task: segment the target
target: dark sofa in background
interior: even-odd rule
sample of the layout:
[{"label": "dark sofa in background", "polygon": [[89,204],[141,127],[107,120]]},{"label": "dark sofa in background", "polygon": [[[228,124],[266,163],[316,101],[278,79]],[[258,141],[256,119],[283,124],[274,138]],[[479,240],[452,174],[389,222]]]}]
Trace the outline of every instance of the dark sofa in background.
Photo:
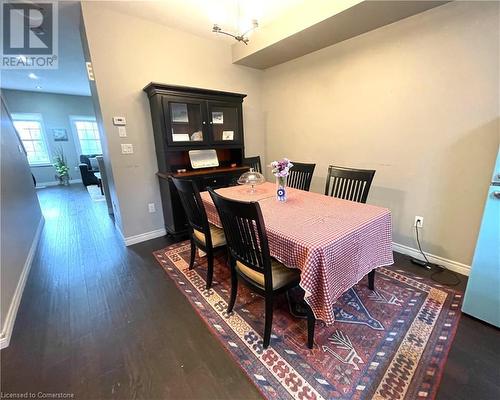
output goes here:
[{"label": "dark sofa in background", "polygon": [[[80,162],[79,167],[83,184],[86,186],[92,185],[96,185],[100,186],[99,180],[94,174],[95,172],[99,172],[99,166],[97,161],[95,157],[101,155],[95,154],[97,155],[80,155]],[[92,162],[91,159],[95,160],[95,162]]]}]

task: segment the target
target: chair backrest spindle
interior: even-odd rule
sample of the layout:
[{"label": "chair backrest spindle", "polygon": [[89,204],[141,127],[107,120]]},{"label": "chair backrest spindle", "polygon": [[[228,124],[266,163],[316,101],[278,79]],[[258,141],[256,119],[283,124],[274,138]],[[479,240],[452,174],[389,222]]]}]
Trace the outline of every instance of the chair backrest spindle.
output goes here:
[{"label": "chair backrest spindle", "polygon": [[372,170],[355,169],[330,165],[328,171],[325,191],[325,195],[352,201],[357,202],[366,203],[371,184],[376,171]]},{"label": "chair backrest spindle", "polygon": [[202,232],[206,236],[208,241],[210,237],[210,231],[208,221],[198,188],[192,180],[174,178],[172,177],[171,179],[175,186],[179,195],[183,207],[187,217],[188,222],[192,229]]},{"label": "chair backrest spindle", "polygon": [[230,255],[236,260],[255,271],[264,275],[265,287],[266,290],[272,290],[273,285],[272,280],[271,259],[268,245],[268,241],[264,223],[259,203],[255,202],[243,202],[225,198],[209,188],[208,190],[217,209],[224,231]]},{"label": "chair backrest spindle", "polygon": [[315,167],[315,164],[301,163],[292,161],[293,166],[290,170],[287,180],[287,186],[305,191],[309,191]]},{"label": "chair backrest spindle", "polygon": [[254,169],[254,171],[261,173],[262,173],[262,168],[261,163],[260,156],[255,156],[253,157],[248,157],[243,159],[243,165]]}]

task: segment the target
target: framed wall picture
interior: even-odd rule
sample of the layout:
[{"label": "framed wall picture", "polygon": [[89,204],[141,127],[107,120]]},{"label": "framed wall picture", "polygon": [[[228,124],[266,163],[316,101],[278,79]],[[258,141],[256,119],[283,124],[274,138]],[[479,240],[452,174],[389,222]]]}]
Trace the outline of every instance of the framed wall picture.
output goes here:
[{"label": "framed wall picture", "polygon": [[182,142],[186,141],[186,142],[190,141],[190,137],[189,134],[172,134],[172,141],[175,142]]},{"label": "framed wall picture", "polygon": [[212,123],[215,124],[223,124],[224,122],[224,114],[223,112],[213,111],[212,114]]},{"label": "framed wall picture", "polygon": [[64,128],[52,128],[51,130],[52,132],[53,140],[57,142],[68,141],[68,137],[67,130]]},{"label": "framed wall picture", "polygon": [[223,131],[222,136],[222,140],[226,141],[230,141],[234,140],[234,131]]},{"label": "framed wall picture", "polygon": [[172,122],[177,123],[189,123],[188,112],[187,104],[183,103],[171,103],[171,116]]}]

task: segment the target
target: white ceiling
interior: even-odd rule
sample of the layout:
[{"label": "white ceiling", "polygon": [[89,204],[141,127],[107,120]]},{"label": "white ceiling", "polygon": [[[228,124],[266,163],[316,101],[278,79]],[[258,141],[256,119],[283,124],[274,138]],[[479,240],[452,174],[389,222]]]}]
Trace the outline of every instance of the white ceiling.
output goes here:
[{"label": "white ceiling", "polygon": [[[146,19],[213,40],[217,40],[226,45],[232,45],[235,39],[222,35],[217,35],[211,32],[213,24],[218,23],[224,30],[235,31],[242,28],[254,18],[258,19],[260,26],[264,26],[274,19],[282,15],[307,0],[160,0],[138,1],[118,1],[101,2],[116,11]],[[84,59],[79,30],[80,22],[80,8],[78,2],[68,1],[59,3],[59,68],[54,70],[0,70],[0,80],[1,88],[10,89],[81,95],[90,95]],[[33,72],[39,79],[33,80],[27,76]]]},{"label": "white ceiling", "polygon": [[[314,7],[314,1],[309,0],[171,0],[125,1],[101,1],[104,6],[122,13],[145,19],[191,33],[212,40],[218,41],[223,45],[229,46],[236,43],[234,39],[224,35],[217,35],[211,31],[214,23],[219,24],[225,31],[240,32],[250,25],[253,18],[258,19],[261,30],[257,30],[255,38],[266,31],[265,26],[275,27],[272,22],[284,17],[287,18],[294,13],[301,13],[304,8]],[[79,29],[80,25],[80,4],[75,1],[59,1],[59,68],[54,70],[0,70],[0,88],[81,95],[90,95]],[[34,73],[39,79],[30,79],[30,73]],[[247,64],[253,67],[262,67],[259,65]],[[248,50],[252,47],[253,43],[251,40]],[[315,0],[320,2],[333,0]],[[234,46],[246,46],[239,43]],[[243,51],[248,48],[236,48]]]},{"label": "white ceiling", "polygon": [[[39,69],[35,70],[1,70],[0,75],[1,89],[10,89],[79,95],[90,95],[90,91],[87,76],[79,29],[80,23],[80,7],[78,2],[65,2],[59,2],[59,65],[58,69],[50,70],[43,70]],[[33,72],[39,79],[31,79],[27,76]],[[37,89],[38,85],[42,89]]]},{"label": "white ceiling", "polygon": [[217,35],[211,31],[214,23],[219,24],[222,28],[233,32],[245,30],[249,27],[253,18],[257,19],[260,26],[264,26],[273,20],[306,1],[307,0],[151,0],[147,1],[107,1],[102,3],[116,11],[152,21],[210,39],[223,41],[232,44],[235,40],[224,35]]},{"label": "white ceiling", "polygon": [[254,68],[265,69],[329,46],[414,15],[449,2],[449,0],[412,0],[398,1],[388,0],[366,1],[355,0],[341,1],[329,1],[316,0],[317,7],[313,8],[310,3],[306,3],[287,14],[285,18],[276,19],[270,26],[257,30],[247,46],[233,46],[233,62]]}]

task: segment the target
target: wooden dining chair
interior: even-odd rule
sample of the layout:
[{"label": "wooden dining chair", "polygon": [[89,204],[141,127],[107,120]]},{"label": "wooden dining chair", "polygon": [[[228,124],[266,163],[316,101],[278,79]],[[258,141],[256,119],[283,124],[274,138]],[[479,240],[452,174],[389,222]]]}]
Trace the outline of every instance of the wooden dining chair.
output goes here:
[{"label": "wooden dining chair", "polygon": [[[293,268],[289,268],[275,260],[270,255],[266,231],[259,203],[255,202],[246,203],[225,198],[209,189],[210,194],[218,211],[227,241],[231,272],[231,293],[227,311],[228,313],[232,312],[236,300],[238,285],[238,281],[243,282],[253,290],[265,298],[265,323],[263,343],[264,348],[269,347],[273,314],[273,305],[275,296],[286,292],[290,289],[299,285],[300,279],[300,270]],[[313,348],[315,320],[314,314],[307,304],[308,347]]]},{"label": "wooden dining chair", "polygon": [[290,170],[287,180],[287,186],[305,191],[309,191],[315,167],[316,164],[301,163],[292,161],[293,166]]},{"label": "wooden dining chair", "polygon": [[329,196],[362,203],[366,203],[371,184],[376,171],[374,170],[368,170],[349,168],[330,165],[328,171],[326,183],[325,194]]},{"label": "wooden dining chair", "polygon": [[209,224],[200,194],[195,184],[192,180],[185,180],[171,177],[172,180],[177,190],[188,221],[191,246],[191,251],[189,269],[193,269],[195,264],[196,251],[197,247],[206,253],[208,267],[207,271],[206,290],[212,286],[213,274],[214,249],[226,245],[226,241],[223,230],[213,225]]},{"label": "wooden dining chair", "polygon": [[262,173],[262,168],[261,163],[260,156],[255,156],[253,157],[248,157],[244,158],[242,162],[243,166],[247,166],[254,169],[254,171],[261,173]]}]

